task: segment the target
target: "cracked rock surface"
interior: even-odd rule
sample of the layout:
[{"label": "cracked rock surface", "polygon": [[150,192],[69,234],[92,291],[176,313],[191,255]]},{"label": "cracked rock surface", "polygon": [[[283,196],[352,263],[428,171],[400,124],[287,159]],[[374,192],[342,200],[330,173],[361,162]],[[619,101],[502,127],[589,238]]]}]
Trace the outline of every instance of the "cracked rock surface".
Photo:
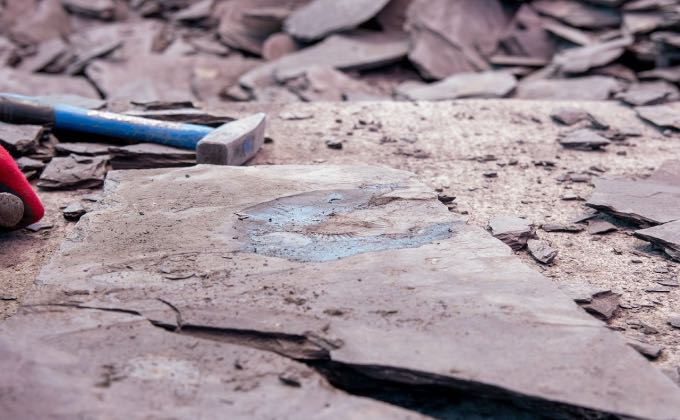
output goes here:
[{"label": "cracked rock surface", "polygon": [[[29,357],[38,349],[50,355],[29,364],[37,373],[20,377],[17,383],[38,393],[55,395],[43,379],[51,370],[68,364],[60,353],[77,348],[83,355],[80,364],[104,366],[114,378],[138,368],[138,365],[117,369],[115,361],[164,354],[183,360],[180,364],[155,363],[163,367],[172,366],[182,375],[195,375],[183,362],[206,367],[205,375],[219,375],[231,359],[225,356],[201,357],[204,351],[235,351],[235,344],[253,357],[271,357],[265,365],[285,368],[299,360],[323,373],[334,386],[414,410],[414,406],[346,384],[351,372],[385,388],[388,383],[403,392],[436,387],[442,394],[459,395],[458,405],[448,402],[447,414],[478,412],[484,405],[464,406],[468,396],[499,405],[494,412],[510,415],[551,414],[569,416],[610,415],[673,419],[680,412],[680,392],[668,378],[652,367],[625,340],[580,309],[551,282],[525,265],[510,250],[483,230],[456,218],[438,201],[436,193],[414,179],[411,173],[371,166],[212,167],[110,172],[99,209],[84,215],[61,249],[38,277],[39,287],[23,301],[26,308],[2,326],[4,336],[18,337],[2,346],[3,359]],[[139,354],[117,354],[125,346],[103,345],[115,331],[142,324],[162,336],[153,342],[153,334],[124,334],[139,338],[134,348]],[[208,381],[236,414],[251,401],[248,396],[228,391],[233,385]],[[88,394],[74,391],[73,401],[88,399],[88,405],[113,404],[127,395],[116,382],[104,391],[104,399],[88,399]],[[274,367],[275,382],[285,390],[308,384],[300,373],[289,375]],[[189,411],[210,395],[199,392],[169,402]],[[318,394],[360,410],[366,400],[356,400],[344,393]],[[182,348],[196,346],[196,354],[161,350],[173,340],[187,340]],[[69,377],[83,375],[74,383],[94,384],[91,367],[78,367]],[[257,246],[257,235],[270,235],[270,242],[278,244],[278,249],[264,249]],[[322,258],[302,260],[299,251],[312,244]],[[397,409],[377,402],[370,408],[393,418]],[[89,314],[62,318],[56,310]],[[137,389],[133,374],[127,389],[133,396]],[[210,361],[217,357],[225,357],[223,366]],[[443,417],[443,412],[426,411],[425,414]],[[164,368],[152,369],[153,375],[162,375]],[[88,317],[102,318],[88,324]]]}]

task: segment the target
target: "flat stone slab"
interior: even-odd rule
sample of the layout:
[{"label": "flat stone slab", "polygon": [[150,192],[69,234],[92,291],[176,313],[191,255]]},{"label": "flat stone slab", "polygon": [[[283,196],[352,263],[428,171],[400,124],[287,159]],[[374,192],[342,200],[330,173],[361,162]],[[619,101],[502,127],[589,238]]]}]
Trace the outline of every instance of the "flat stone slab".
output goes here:
[{"label": "flat stone slab", "polygon": [[[311,363],[347,389],[366,381],[399,386],[392,402],[404,405],[401,396],[428,386],[463,398],[444,405],[448,413],[461,407],[466,398],[485,397],[499,406],[494,413],[533,415],[540,413],[579,415],[604,413],[647,418],[679,418],[680,390],[625,343],[621,337],[584,312],[549,281],[520,262],[505,245],[483,230],[456,219],[437,199],[437,195],[407,172],[368,166],[303,166],[223,167],[199,165],[191,168],[110,172],[100,208],[82,217],[73,233],[38,277],[39,286],[26,303],[71,308],[92,308],[135,316],[163,329],[169,340],[184,338],[198,346],[239,344]],[[54,327],[36,322],[29,327],[31,314],[14,316],[2,335],[15,337],[8,351],[22,354],[16,343],[27,342],[46,352],[60,346],[88,350],[103,345],[100,337],[79,338],[71,334],[36,346],[34,337],[53,337]],[[37,374],[24,379],[36,393],[49,385],[45,375]],[[202,349],[182,357],[195,363],[203,363]],[[157,344],[140,340],[138,352],[151,352]],[[82,321],[76,316],[68,316],[65,329]],[[117,328],[129,321],[114,321],[110,328]],[[223,399],[238,398],[231,392],[223,393]],[[347,379],[359,374],[362,380]]]},{"label": "flat stone slab", "polygon": [[[238,418],[338,418],[347,416],[356,418],[419,419],[418,414],[383,403],[349,395],[332,387],[321,375],[303,364],[275,354],[234,344],[219,343],[171,333],[155,327],[144,318],[132,314],[103,311],[51,307],[34,310],[1,325],[3,337],[0,341],[0,367],[3,372],[3,392],[0,398],[4,418]],[[18,340],[7,340],[3,332],[21,328],[26,333]]]},{"label": "flat stone slab", "polygon": [[619,178],[601,178],[594,180],[595,188],[592,196],[586,204],[599,210],[639,224],[661,224],[680,219],[680,161],[666,161],[653,175],[646,179],[639,180]]},{"label": "flat stone slab", "polygon": [[284,27],[288,33],[299,39],[307,42],[320,39],[329,34],[354,28],[374,17],[379,11],[385,7],[389,0],[348,0],[340,2],[333,0],[316,0],[296,10],[286,19]]}]

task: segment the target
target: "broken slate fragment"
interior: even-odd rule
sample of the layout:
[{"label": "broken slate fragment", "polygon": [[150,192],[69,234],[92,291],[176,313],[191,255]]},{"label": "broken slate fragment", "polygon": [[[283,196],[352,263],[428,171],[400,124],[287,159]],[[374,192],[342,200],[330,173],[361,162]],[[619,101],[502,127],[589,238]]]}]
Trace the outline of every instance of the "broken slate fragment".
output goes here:
[{"label": "broken slate fragment", "polygon": [[325,144],[329,149],[340,150],[343,148],[343,141],[336,138],[329,138],[324,141]]},{"label": "broken slate fragment", "polygon": [[585,129],[579,129],[562,134],[558,139],[558,141],[563,147],[568,148],[582,150],[593,150],[600,149],[605,146],[609,145],[611,141],[592,130],[583,128]]},{"label": "broken slate fragment", "polygon": [[586,76],[566,79],[554,79],[524,80],[518,84],[515,97],[523,99],[564,100],[605,100],[610,99],[611,95],[621,90],[622,86],[620,82],[612,77],[600,76]]},{"label": "broken slate fragment", "polygon": [[541,224],[541,229],[547,232],[557,232],[576,233],[584,231],[586,227],[576,224],[563,224],[551,223]]},{"label": "broken slate fragment", "polygon": [[680,130],[680,101],[666,104],[646,106],[642,106],[635,108],[636,111],[639,117],[661,128],[671,128],[676,130]]},{"label": "broken slate fragment", "polygon": [[593,129],[605,129],[609,128],[609,125],[601,121],[590,113],[580,108],[569,106],[562,106],[552,110],[550,115],[553,120],[564,125],[570,126],[583,121],[589,122]]},{"label": "broken slate fragment", "polygon": [[675,101],[680,99],[680,91],[675,85],[665,81],[656,81],[654,82],[645,82],[634,85],[629,88],[624,92],[618,93],[615,97],[632,106],[639,106],[654,105],[666,102]]},{"label": "broken slate fragment", "polygon": [[106,174],[108,157],[97,156],[91,157],[86,157],[75,155],[71,155],[67,157],[59,157],[52,159],[41,175],[37,184],[40,188],[48,190],[90,188],[98,187],[102,185]]},{"label": "broken slate fragment", "polygon": [[588,233],[592,235],[599,234],[604,234],[616,231],[619,229],[616,226],[607,221],[600,219],[592,219],[588,221]]},{"label": "broken slate fragment", "polygon": [[85,17],[94,18],[104,20],[113,20],[115,16],[115,12],[116,6],[113,0],[60,0],[65,9],[72,13],[81,15]]},{"label": "broken slate fragment", "polygon": [[305,42],[316,41],[332,33],[353,29],[376,15],[390,0],[314,0],[292,12],[285,21],[284,29],[295,38]]},{"label": "broken slate fragment", "polygon": [[551,247],[550,243],[544,240],[530,239],[527,242],[528,251],[533,258],[540,263],[549,265],[553,262],[559,251]]},{"label": "broken slate fragment", "polygon": [[527,243],[527,241],[535,235],[535,230],[532,224],[525,219],[509,215],[499,215],[490,219],[488,227],[492,235],[506,244],[516,251],[522,249]]},{"label": "broken slate fragment", "polygon": [[680,314],[674,314],[676,315],[671,315],[668,319],[668,324],[674,328],[680,329]]},{"label": "broken slate fragment", "polygon": [[63,215],[66,220],[72,221],[76,221],[80,219],[83,215],[87,213],[87,211],[83,205],[79,202],[75,202],[68,205],[63,211]]},{"label": "broken slate fragment", "polygon": [[289,80],[286,84],[290,91],[299,96],[302,100],[310,102],[315,101],[342,101],[354,94],[364,94],[369,95],[375,92],[372,86],[365,82],[350,77],[344,73],[327,66],[309,66],[301,75],[294,79]]},{"label": "broken slate fragment", "polygon": [[633,232],[635,236],[643,240],[650,242],[662,250],[671,258],[677,261],[680,261],[680,220],[675,221],[644,229]]},{"label": "broken slate fragment", "polygon": [[571,26],[587,29],[599,29],[621,25],[622,19],[620,13],[617,9],[592,5],[584,2],[564,0],[536,0],[530,4],[541,14],[553,17]]},{"label": "broken slate fragment", "polygon": [[16,160],[18,167],[24,172],[36,171],[40,171],[44,169],[45,165],[43,161],[23,156]]},{"label": "broken slate fragment", "polygon": [[140,169],[153,168],[176,167],[191,166],[196,164],[196,152],[193,150],[182,149],[158,144],[146,143],[124,146],[110,146],[109,151],[111,158],[111,165],[113,169]]},{"label": "broken slate fragment", "polygon": [[628,345],[636,350],[641,354],[647,358],[651,360],[657,359],[661,355],[663,348],[659,346],[648,343],[638,340],[630,338],[626,341]]},{"label": "broken slate fragment", "polygon": [[[661,224],[670,222],[680,219],[680,161],[666,161],[653,175],[646,179],[640,180],[598,178],[593,181],[595,186],[593,194],[586,204],[588,206],[638,224]],[[662,234],[664,229],[651,231]]]},{"label": "broken slate fragment", "polygon": [[584,310],[599,319],[606,321],[613,317],[619,306],[619,301],[620,295],[613,293],[610,291],[606,291],[600,293],[594,294],[588,304],[582,306]]},{"label": "broken slate fragment", "polygon": [[429,84],[415,84],[411,82],[407,82],[400,85],[396,88],[396,93],[410,100],[443,100],[465,98],[502,98],[509,94],[515,87],[517,83],[515,77],[509,73],[500,71],[488,71],[479,73],[461,73],[455,74],[435,83]]},{"label": "broken slate fragment", "polygon": [[409,42],[407,37],[401,33],[355,32],[341,35],[332,35],[318,43],[264,64],[249,71],[239,78],[239,83],[243,86],[250,89],[272,85],[276,80],[283,81],[302,75],[307,67],[314,65],[328,66],[341,70],[355,70],[375,68],[398,61],[406,55],[409,49]]},{"label": "broken slate fragment", "polygon": [[408,9],[405,27],[409,33],[412,44],[409,54],[409,59],[416,67],[425,79],[442,79],[456,73],[481,71],[490,68],[485,59],[494,53],[509,21],[501,3],[497,0],[414,0]]},{"label": "broken slate fragment", "polygon": [[88,156],[107,155],[111,146],[112,145],[101,143],[77,142],[63,142],[55,145],[55,149],[59,155],[67,155],[74,154]]},{"label": "broken slate fragment", "polygon": [[99,98],[99,95],[95,88],[83,77],[71,77],[59,75],[31,74],[5,68],[0,70],[0,92],[10,92],[25,95],[71,94],[89,98]]},{"label": "broken slate fragment", "polygon": [[619,58],[624,52],[626,47],[632,44],[632,38],[627,37],[606,42],[579,47],[566,49],[554,56],[553,61],[561,73],[568,74],[580,74],[585,73],[594,68],[603,66],[611,63]]},{"label": "broken slate fragment", "polygon": [[[359,418],[407,420],[425,420],[425,415],[374,399],[352,395],[333,386],[316,370],[302,363],[274,352],[245,345],[239,340],[221,342],[214,336],[188,333],[178,334],[165,329],[166,320],[153,324],[143,317],[132,314],[86,309],[65,305],[57,311],[48,305],[43,311],[28,311],[8,324],[3,323],[0,341],[0,369],[5,373],[4,380],[18,389],[30,389],[32,393],[21,392],[11,396],[7,393],[0,395],[4,418],[49,418],[57,411],[66,418],[78,418],[83,412],[93,418],[177,418],[179,412],[186,418],[202,418],[207,411],[214,413],[206,417],[236,419],[310,418]],[[80,300],[89,295],[88,290],[73,291]],[[8,340],[5,328],[17,333],[17,340]],[[290,338],[284,337],[284,346],[288,346]]]},{"label": "broken slate fragment", "polygon": [[36,149],[43,134],[44,130],[42,126],[32,125],[17,125],[0,122],[0,144],[11,153],[17,155],[21,155],[29,153]]}]

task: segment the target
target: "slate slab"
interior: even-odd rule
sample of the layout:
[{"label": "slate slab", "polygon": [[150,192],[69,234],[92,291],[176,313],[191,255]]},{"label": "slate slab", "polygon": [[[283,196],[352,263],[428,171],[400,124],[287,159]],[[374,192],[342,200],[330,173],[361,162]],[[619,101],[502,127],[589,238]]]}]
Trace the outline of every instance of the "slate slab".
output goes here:
[{"label": "slate slab", "polygon": [[617,26],[621,23],[622,19],[618,10],[611,8],[603,7],[577,1],[561,0],[536,0],[531,4],[539,13],[553,17],[569,25],[586,29],[596,29]]},{"label": "slate slab", "polygon": [[409,99],[414,100],[442,100],[464,98],[499,98],[504,97],[510,93],[517,85],[516,78],[510,73],[498,71],[489,71],[478,73],[463,73],[455,74],[438,82],[424,85],[420,84],[405,83],[397,87],[396,93]]},{"label": "slate slab", "polygon": [[675,85],[665,81],[658,81],[654,82],[645,82],[632,86],[624,92],[618,94],[616,97],[621,100],[630,105],[636,106],[655,105],[661,103],[673,101],[680,99],[680,91]]},{"label": "slate slab", "polygon": [[[617,335],[580,310],[549,281],[522,264],[506,246],[481,229],[454,218],[433,192],[405,172],[371,166],[288,166],[231,168],[200,165],[189,168],[139,171],[115,171],[110,174],[101,208],[85,215],[58,254],[38,276],[39,287],[26,303],[57,303],[116,310],[116,316],[135,314],[168,331],[181,331],[180,338],[191,338],[197,349],[182,359],[202,365],[203,344],[219,352],[234,343],[320,364],[337,377],[348,379],[348,369],[380,384],[393,383],[412,391],[428,385],[513,406],[527,414],[611,414],[652,418],[674,418],[680,410],[680,390],[646,362]],[[84,351],[86,361],[107,343],[99,338],[67,336],[51,342]],[[55,336],[54,326],[8,328],[3,336],[20,332]],[[141,343],[132,348],[144,352],[159,345]],[[44,382],[32,378],[30,387],[44,389]],[[70,316],[67,325],[77,321],[81,318]],[[138,333],[139,341],[153,335]],[[131,384],[133,396],[140,386]]]},{"label": "slate slab", "polygon": [[[0,381],[4,391],[0,397],[4,418],[45,418],[57,415],[64,418],[226,418],[240,419],[293,418],[357,418],[414,419],[425,418],[415,413],[373,400],[349,395],[334,388],[313,369],[303,364],[275,354],[234,344],[222,343],[176,334],[153,326],[143,317],[131,314],[82,309],[56,307],[31,311],[2,324],[3,337],[0,341],[0,367],[5,373]],[[10,341],[4,332],[24,330]]]},{"label": "slate slab", "polygon": [[551,79],[525,80],[519,83],[516,92],[515,97],[523,99],[566,100],[607,100],[615,93],[620,91],[622,87],[621,83],[617,80],[611,77],[601,76],[585,76],[566,79]]},{"label": "slate slab", "polygon": [[406,56],[409,48],[409,42],[406,36],[400,33],[387,34],[381,33],[359,32],[355,33],[329,36],[321,42],[255,68],[240,77],[239,82],[242,86],[252,89],[258,86],[266,86],[272,84],[275,78],[280,81],[296,77],[303,73],[304,69],[312,65],[328,66],[341,70],[354,70],[376,68],[399,60]]},{"label": "slate slab", "polygon": [[110,144],[100,143],[78,142],[63,142],[55,145],[55,149],[59,155],[65,155],[76,154],[78,155],[87,156],[108,155]]},{"label": "slate slab", "polygon": [[36,149],[43,134],[44,130],[42,126],[30,125],[15,125],[0,122],[0,145],[6,149],[12,154],[21,155],[29,153]]},{"label": "slate slab", "polygon": [[558,141],[563,147],[567,148],[583,150],[596,150],[608,145],[612,142],[605,137],[602,136],[593,130],[585,128],[575,130],[563,133],[559,136]]},{"label": "slate slab", "polygon": [[632,37],[626,37],[601,43],[596,43],[582,47],[566,49],[553,57],[553,63],[558,67],[560,71],[566,74],[581,74],[587,72],[593,68],[603,66],[612,62],[620,57],[624,52],[626,47],[630,46],[633,42]]},{"label": "slate slab", "polygon": [[640,118],[649,122],[661,128],[671,128],[676,130],[680,130],[680,102],[673,102],[668,104],[645,106],[641,106],[634,108]]},{"label": "slate slab", "polygon": [[[295,0],[284,2],[277,0],[237,0],[226,2],[217,2],[213,14],[219,21],[218,34],[221,42],[235,49],[246,51],[257,55],[261,55],[264,41],[272,34],[281,30],[283,22],[293,9],[306,3],[306,0]],[[258,10],[269,10],[268,18],[262,19],[264,13],[257,13]],[[254,11],[258,17],[253,16]]]},{"label": "slate slab", "polygon": [[412,44],[409,54],[409,59],[416,67],[425,79],[441,79],[456,73],[477,71],[489,68],[485,59],[495,51],[509,20],[499,0],[414,0],[409,7],[405,27],[409,33]]},{"label": "slate slab", "polygon": [[558,252],[556,249],[552,248],[551,244],[548,241],[536,239],[529,239],[527,242],[527,248],[531,256],[537,261],[543,264],[551,264],[557,256]]},{"label": "slate slab", "polygon": [[37,184],[40,188],[48,190],[76,189],[81,188],[92,188],[100,186],[103,184],[107,169],[108,156],[80,156],[72,154],[66,157],[61,157],[53,158],[43,171]]},{"label": "slate slab", "polygon": [[676,161],[667,161],[649,178],[640,180],[603,178],[594,179],[595,188],[591,197],[585,205],[639,224],[661,224],[680,219],[680,163]]},{"label": "slate slab", "polygon": [[493,236],[502,241],[515,250],[519,250],[526,246],[528,240],[535,235],[535,230],[532,224],[528,221],[515,216],[507,215],[500,215],[492,218],[489,222],[488,228]]},{"label": "slate slab", "polygon": [[664,251],[668,256],[677,261],[680,261],[680,221],[675,221],[645,229],[639,230],[634,233],[636,237],[652,243],[656,245]]},{"label": "slate slab", "polygon": [[26,95],[72,94],[87,98],[99,98],[99,95],[94,87],[87,82],[87,80],[81,77],[73,77],[58,75],[31,74],[5,68],[0,69],[0,91]]},{"label": "slate slab", "polygon": [[343,1],[327,0],[313,0],[307,4],[295,10],[285,21],[284,28],[288,33],[300,40],[307,42],[318,40],[332,33],[353,29],[372,18],[391,0],[347,0]]},{"label": "slate slab", "polygon": [[193,150],[182,149],[158,144],[146,143],[124,146],[115,146],[109,147],[109,151],[111,159],[110,162],[113,169],[138,169],[155,168],[174,167],[191,166],[196,164],[196,152]]}]

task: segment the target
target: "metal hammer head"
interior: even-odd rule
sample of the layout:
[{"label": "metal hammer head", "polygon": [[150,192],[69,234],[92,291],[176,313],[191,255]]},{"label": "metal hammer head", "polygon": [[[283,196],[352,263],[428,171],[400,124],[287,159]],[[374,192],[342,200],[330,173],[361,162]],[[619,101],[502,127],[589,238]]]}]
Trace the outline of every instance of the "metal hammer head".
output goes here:
[{"label": "metal hammer head", "polygon": [[253,157],[263,145],[266,114],[258,113],[251,116],[224,124],[207,135],[199,141],[196,150],[197,163],[220,165],[242,165]]}]

